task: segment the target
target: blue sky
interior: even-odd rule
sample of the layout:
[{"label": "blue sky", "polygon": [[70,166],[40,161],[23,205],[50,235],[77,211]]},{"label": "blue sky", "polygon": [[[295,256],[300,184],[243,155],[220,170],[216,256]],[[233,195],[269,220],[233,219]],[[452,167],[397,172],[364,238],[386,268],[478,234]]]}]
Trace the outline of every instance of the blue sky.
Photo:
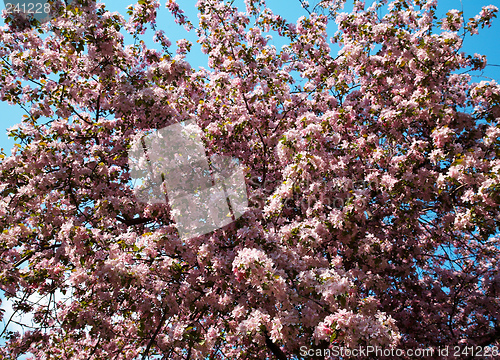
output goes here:
[{"label": "blue sky", "polygon": [[[481,29],[480,34],[473,37],[467,36],[464,46],[464,51],[471,54],[478,53],[486,55],[490,64],[499,65],[498,67],[489,66],[481,73],[474,73],[473,81],[489,80],[491,79],[500,80],[500,18],[496,18],[491,28]],[[195,69],[201,66],[207,67],[207,58],[199,49],[194,31],[188,32],[181,26],[175,24],[171,15],[165,8],[166,1],[162,0],[157,23],[159,28],[164,30],[174,45],[176,40],[186,38],[193,43],[193,48],[187,59]],[[23,110],[17,106],[12,106],[0,100],[0,146],[6,154],[10,155],[10,150],[14,145],[14,140],[7,137],[7,129],[21,121]],[[442,17],[450,9],[463,10],[466,19],[475,16],[480,10],[482,6],[494,4],[500,7],[500,2],[496,0],[438,0],[438,16]],[[268,0],[267,5],[275,12],[280,14],[291,22],[308,13],[300,5],[300,0]],[[197,20],[197,10],[195,6],[197,0],[178,0],[179,4],[189,18],[196,26]],[[104,1],[110,11],[117,11],[125,15],[126,7],[133,1],[114,0]],[[144,39],[150,47],[156,47],[149,37]],[[332,27],[328,30],[332,34],[337,30]],[[0,3],[0,9],[5,9],[4,3]],[[241,0],[235,2],[243,4]],[[310,0],[312,5],[316,1]],[[274,43],[278,47],[282,44]]]}]

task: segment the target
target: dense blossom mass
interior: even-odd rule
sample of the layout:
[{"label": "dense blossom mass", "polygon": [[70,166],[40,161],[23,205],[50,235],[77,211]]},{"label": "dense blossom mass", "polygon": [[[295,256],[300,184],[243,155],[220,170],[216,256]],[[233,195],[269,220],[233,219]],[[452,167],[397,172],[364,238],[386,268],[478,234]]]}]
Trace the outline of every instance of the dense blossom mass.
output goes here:
[{"label": "dense blossom mass", "polygon": [[[264,0],[247,0],[238,8],[232,2],[198,0],[199,21],[187,17],[174,0],[166,5],[179,24],[196,33],[209,67],[194,70],[185,59],[193,43],[179,39],[175,47],[156,23],[159,0],[140,0],[123,15],[107,11],[104,4],[89,0],[77,0],[43,24],[3,15],[7,23],[0,30],[0,99],[24,108],[27,115],[9,133],[17,142],[11,155],[0,154],[0,283],[3,304],[11,304],[13,312],[4,314],[2,358],[11,360],[28,353],[35,359],[298,359],[303,348],[322,352],[332,346],[413,349],[459,345],[485,347],[493,352],[500,343],[500,210],[500,86],[494,81],[473,82],[468,72],[486,67],[486,57],[462,53],[463,38],[476,34],[496,17],[497,7],[487,6],[470,20],[454,9],[438,19],[435,0],[380,0],[369,6],[355,1],[352,11],[343,12],[343,1],[324,1],[304,8],[304,16],[291,23],[265,5]],[[137,202],[126,153],[141,131],[152,131],[193,118],[201,129],[207,156],[220,155],[238,159],[245,172],[249,209],[234,222],[205,235],[181,239],[167,204]],[[152,34],[157,48],[148,47],[142,38]],[[25,325],[12,328],[21,314]],[[338,32],[328,37],[327,28]]]}]

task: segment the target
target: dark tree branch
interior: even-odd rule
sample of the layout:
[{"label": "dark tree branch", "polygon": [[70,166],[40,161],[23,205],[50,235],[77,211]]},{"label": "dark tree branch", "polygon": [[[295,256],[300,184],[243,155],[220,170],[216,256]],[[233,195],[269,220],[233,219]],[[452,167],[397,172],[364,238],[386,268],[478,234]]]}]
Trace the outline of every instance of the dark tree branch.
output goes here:
[{"label": "dark tree branch", "polygon": [[308,8],[309,6],[305,0],[299,0],[301,4],[302,8],[304,8],[309,15],[311,15],[311,12]]},{"label": "dark tree branch", "polygon": [[117,220],[123,223],[128,226],[143,224],[153,221],[153,219],[147,218],[140,218],[128,219],[117,216]]},{"label": "dark tree branch", "polygon": [[162,316],[156,329],[155,332],[148,343],[148,344],[142,356],[142,360],[144,360],[147,358],[148,354],[160,331],[163,326],[167,316],[167,309],[164,309],[163,312]]},{"label": "dark tree branch", "polygon": [[99,120],[100,110],[100,106],[101,94],[99,94],[97,100],[96,99],[97,104],[96,105],[96,109],[95,122],[97,123]]},{"label": "dark tree branch", "polygon": [[99,338],[96,344],[89,355],[87,359],[88,360],[90,360],[97,350],[101,340],[101,338]]},{"label": "dark tree branch", "polygon": [[42,247],[39,249],[35,251],[29,251],[26,255],[13,265],[13,269],[17,268],[19,266],[24,262],[28,260],[34,255],[38,252],[46,250],[54,249],[61,246],[61,244],[56,244],[46,247]]},{"label": "dark tree branch", "polygon": [[278,360],[287,360],[286,356],[280,348],[280,347],[273,342],[266,331],[264,334],[265,338],[265,341],[266,345],[269,349],[275,356]]}]

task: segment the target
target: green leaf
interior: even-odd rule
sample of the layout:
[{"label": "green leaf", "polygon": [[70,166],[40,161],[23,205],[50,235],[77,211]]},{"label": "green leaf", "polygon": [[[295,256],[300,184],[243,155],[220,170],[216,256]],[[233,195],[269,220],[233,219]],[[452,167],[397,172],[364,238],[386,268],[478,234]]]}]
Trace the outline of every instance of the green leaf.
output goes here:
[{"label": "green leaf", "polygon": [[332,342],[336,340],[337,338],[337,332],[335,329],[334,331],[330,337],[330,342]]}]

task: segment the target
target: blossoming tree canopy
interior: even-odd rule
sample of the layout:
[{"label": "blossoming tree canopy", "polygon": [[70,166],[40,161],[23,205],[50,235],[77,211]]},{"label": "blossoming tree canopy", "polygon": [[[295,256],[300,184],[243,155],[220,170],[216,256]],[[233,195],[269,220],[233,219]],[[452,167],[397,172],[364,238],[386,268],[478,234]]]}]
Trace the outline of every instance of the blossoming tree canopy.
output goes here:
[{"label": "blossoming tree canopy", "polygon": [[[351,12],[342,12],[340,1],[321,1],[293,24],[260,0],[247,0],[243,6],[212,0],[198,0],[199,20],[188,19],[173,0],[166,5],[179,23],[195,32],[208,60],[208,68],[195,70],[184,60],[192,44],[181,39],[174,57],[168,35],[155,22],[159,1],[140,0],[124,15],[107,11],[105,5],[91,0],[77,0],[48,22],[21,28],[8,23],[0,31],[0,97],[24,109],[27,115],[9,133],[19,144],[0,163],[0,288],[12,311],[4,313],[2,358],[13,359],[28,353],[35,359],[144,359],[158,355],[166,359],[295,359],[302,348],[325,349],[334,344],[350,347],[367,345],[404,348],[451,346],[500,346],[499,206],[500,202],[500,86],[492,80],[473,83],[468,71],[486,67],[486,58],[461,52],[463,39],[490,25],[498,9],[491,5],[469,20],[456,10],[439,19],[435,1],[415,0],[378,1],[369,7],[356,1]],[[153,131],[193,118],[201,129],[207,154],[238,158],[245,171],[249,211],[221,229],[187,239],[180,237],[169,207],[164,203],[144,203],[135,199],[126,152],[141,131]],[[142,38],[150,34],[152,29],[157,46],[151,49]],[[280,48],[271,45],[269,34],[287,45]],[[339,30],[330,40],[326,29]],[[368,186],[337,186],[362,183]]]}]

